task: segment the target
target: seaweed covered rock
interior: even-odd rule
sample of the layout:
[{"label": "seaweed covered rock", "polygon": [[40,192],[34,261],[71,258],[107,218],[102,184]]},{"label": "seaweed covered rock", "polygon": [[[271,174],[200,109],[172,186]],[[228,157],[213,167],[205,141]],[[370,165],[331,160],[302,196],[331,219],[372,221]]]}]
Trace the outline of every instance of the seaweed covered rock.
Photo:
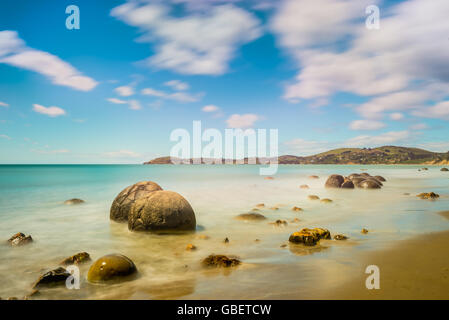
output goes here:
[{"label": "seaweed covered rock", "polygon": [[326,188],[340,188],[344,181],[344,177],[340,175],[335,174],[330,176],[329,177],[326,182],[325,185]]},{"label": "seaweed covered rock", "polygon": [[289,240],[290,242],[298,244],[303,244],[308,246],[312,246],[316,245],[319,240],[322,239],[331,239],[331,236],[329,230],[322,228],[317,228],[311,229],[307,228],[303,228],[303,229],[290,235]]},{"label": "seaweed covered rock", "polygon": [[81,264],[86,262],[91,261],[90,255],[86,252],[80,252],[63,260],[60,264],[64,265]]},{"label": "seaweed covered rock", "polygon": [[128,217],[132,204],[136,201],[141,199],[145,199],[155,191],[163,190],[157,183],[150,181],[143,181],[130,186],[121,191],[114,200],[111,206],[110,213],[110,219],[116,221],[120,222],[124,222],[128,221]]},{"label": "seaweed covered rock", "polygon": [[120,254],[111,254],[102,257],[95,261],[93,265],[89,269],[87,277],[88,281],[96,283],[109,281],[112,280],[119,281],[128,279],[129,276],[134,275],[137,271],[136,267],[132,260],[125,256]]},{"label": "seaweed covered rock", "polygon": [[238,259],[230,258],[224,255],[210,255],[202,261],[202,265],[206,267],[223,267],[227,268],[228,267],[232,267],[240,265],[242,263]]},{"label": "seaweed covered rock", "polygon": [[128,229],[134,231],[180,231],[195,230],[196,226],[196,220],[194,212],[188,201],[179,194],[171,191],[153,191],[148,197],[135,200],[131,206],[130,212],[128,218]]},{"label": "seaweed covered rock", "polygon": [[440,197],[439,195],[433,192],[429,192],[431,193],[422,193],[417,195],[417,197],[421,198],[422,199],[427,199],[434,200]]},{"label": "seaweed covered rock", "polygon": [[40,276],[33,286],[33,289],[43,287],[53,286],[64,285],[67,278],[71,275],[65,268],[59,267],[46,273]]},{"label": "seaweed covered rock", "polygon": [[246,213],[238,215],[238,216],[235,218],[239,220],[250,221],[259,221],[264,220],[267,218],[263,215],[258,213],[250,212],[251,213]]},{"label": "seaweed covered rock", "polygon": [[15,234],[9,239],[6,241],[12,246],[20,246],[28,244],[32,242],[33,240],[31,236],[31,235],[26,236],[26,235],[20,232]]}]

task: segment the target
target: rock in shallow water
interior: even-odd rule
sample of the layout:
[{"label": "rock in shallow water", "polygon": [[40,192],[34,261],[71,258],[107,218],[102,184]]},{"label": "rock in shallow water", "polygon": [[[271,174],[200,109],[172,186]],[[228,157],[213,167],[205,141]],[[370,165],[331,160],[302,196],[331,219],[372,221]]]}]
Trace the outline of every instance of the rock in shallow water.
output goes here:
[{"label": "rock in shallow water", "polygon": [[340,234],[338,234],[334,236],[334,239],[337,240],[347,240],[348,238],[347,236]]},{"label": "rock in shallow water", "polygon": [[371,179],[367,179],[362,181],[357,185],[359,188],[368,189],[380,189],[381,187],[381,185],[376,181]]},{"label": "rock in shallow water", "polygon": [[91,260],[90,255],[86,252],[81,252],[74,255],[63,260],[60,264],[65,265],[79,264],[87,262]]},{"label": "rock in shallow water", "polygon": [[258,213],[245,213],[237,216],[236,219],[240,220],[249,221],[259,221],[264,220],[267,218],[263,215]]},{"label": "rock in shallow water", "polygon": [[31,236],[31,235],[26,236],[26,235],[20,232],[13,235],[9,240],[8,238],[8,243],[12,246],[20,246],[28,244],[32,242],[33,240]]},{"label": "rock in shallow water", "polygon": [[297,232],[293,233],[289,238],[289,241],[293,243],[299,244],[303,244],[308,246],[312,246],[316,245],[319,240],[322,239],[331,239],[331,236],[329,230],[322,228],[315,228],[313,229],[305,228]]},{"label": "rock in shallow water", "polygon": [[310,200],[319,200],[320,198],[318,196],[314,195],[309,195],[308,198]]},{"label": "rock in shallow water", "polygon": [[147,198],[152,192],[162,190],[162,189],[157,183],[150,181],[143,181],[130,186],[121,191],[114,200],[111,206],[110,213],[110,219],[115,221],[122,222],[127,222],[129,213],[132,205],[136,200],[143,199]]},{"label": "rock in shallow water", "polygon": [[329,176],[329,177],[326,182],[325,185],[326,188],[340,188],[344,181],[344,177],[343,176],[334,174],[334,175]]},{"label": "rock in shallow water", "polygon": [[422,199],[429,199],[433,200],[438,198],[441,197],[437,194],[433,192],[429,192],[431,193],[422,193],[417,195],[417,197],[421,198]]},{"label": "rock in shallow water", "polygon": [[196,220],[194,212],[187,200],[177,193],[170,191],[154,191],[147,197],[142,199],[138,199],[131,205],[131,209],[128,218],[128,229],[134,231],[180,231],[195,230],[196,226]]},{"label": "rock in shallow water", "polygon": [[85,201],[81,199],[75,198],[67,200],[63,203],[66,205],[76,205],[85,203]]},{"label": "rock in shallow water", "polygon": [[448,168],[441,168],[440,172],[441,171],[444,172],[448,172],[449,170]]},{"label": "rock in shallow water", "polygon": [[352,181],[349,179],[344,179],[346,180],[342,183],[341,188],[350,189],[354,189],[354,185],[353,181]]},{"label": "rock in shallow water", "polygon": [[64,285],[67,278],[71,275],[65,268],[60,267],[58,268],[50,271],[40,276],[33,286],[33,289],[41,287],[50,286]]},{"label": "rock in shallow water", "polygon": [[202,261],[203,266],[210,267],[232,267],[240,265],[241,263],[242,262],[237,259],[229,258],[229,257],[222,255],[210,255]]},{"label": "rock in shallow water", "polygon": [[89,269],[87,277],[88,281],[96,283],[109,281],[112,280],[124,280],[128,279],[127,277],[132,275],[136,273],[137,269],[135,265],[132,260],[125,256],[120,254],[111,254],[102,257],[95,261],[93,265]]}]

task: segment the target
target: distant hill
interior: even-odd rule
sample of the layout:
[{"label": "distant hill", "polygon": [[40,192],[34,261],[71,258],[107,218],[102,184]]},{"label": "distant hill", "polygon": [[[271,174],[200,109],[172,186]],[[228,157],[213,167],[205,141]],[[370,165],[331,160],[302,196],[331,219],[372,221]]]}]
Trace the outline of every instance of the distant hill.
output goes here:
[{"label": "distant hill", "polygon": [[[301,156],[287,155],[280,156],[278,159],[279,164],[432,164],[449,165],[449,152],[445,153],[437,153],[417,148],[413,148],[393,146],[384,146],[376,148],[342,148],[336,149],[310,156],[302,157]],[[171,164],[170,157],[160,157],[144,163],[145,164]],[[256,159],[257,164],[267,163],[267,158]],[[208,163],[214,159],[202,159],[201,163]],[[248,159],[244,158],[244,163],[248,164]],[[233,159],[232,163],[237,163]],[[188,162],[192,163],[191,158]]]}]

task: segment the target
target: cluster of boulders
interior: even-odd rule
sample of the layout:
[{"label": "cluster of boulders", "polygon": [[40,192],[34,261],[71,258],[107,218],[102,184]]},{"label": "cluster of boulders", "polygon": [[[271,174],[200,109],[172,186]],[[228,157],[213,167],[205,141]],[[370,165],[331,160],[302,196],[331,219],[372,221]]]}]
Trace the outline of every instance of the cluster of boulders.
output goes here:
[{"label": "cluster of boulders", "polygon": [[337,188],[352,189],[356,187],[366,189],[380,189],[383,185],[386,180],[383,176],[372,176],[365,172],[360,174],[354,173],[346,177],[336,174],[329,176],[325,184],[325,188]]},{"label": "cluster of boulders", "polygon": [[110,219],[119,222],[127,222],[129,231],[151,231],[155,232],[166,231],[178,231],[195,230],[196,226],[196,220],[194,212],[192,208],[186,199],[176,192],[163,190],[157,183],[150,181],[143,181],[135,184],[126,188],[120,192],[113,202],[110,211]]}]

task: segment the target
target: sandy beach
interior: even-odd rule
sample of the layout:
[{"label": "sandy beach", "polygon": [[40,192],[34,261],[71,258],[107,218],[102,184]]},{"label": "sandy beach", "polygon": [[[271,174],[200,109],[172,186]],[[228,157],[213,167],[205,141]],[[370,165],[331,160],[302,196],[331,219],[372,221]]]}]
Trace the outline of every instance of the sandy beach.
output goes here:
[{"label": "sandy beach", "polygon": [[[405,300],[409,299],[444,300],[449,299],[449,231],[435,233],[431,233],[408,240],[398,241],[397,245],[390,249],[363,254],[361,268],[348,283],[329,293],[324,299],[394,299]],[[364,274],[364,268],[369,265],[377,265],[380,270],[380,290],[368,290],[365,286],[365,281],[369,274]]]}]

